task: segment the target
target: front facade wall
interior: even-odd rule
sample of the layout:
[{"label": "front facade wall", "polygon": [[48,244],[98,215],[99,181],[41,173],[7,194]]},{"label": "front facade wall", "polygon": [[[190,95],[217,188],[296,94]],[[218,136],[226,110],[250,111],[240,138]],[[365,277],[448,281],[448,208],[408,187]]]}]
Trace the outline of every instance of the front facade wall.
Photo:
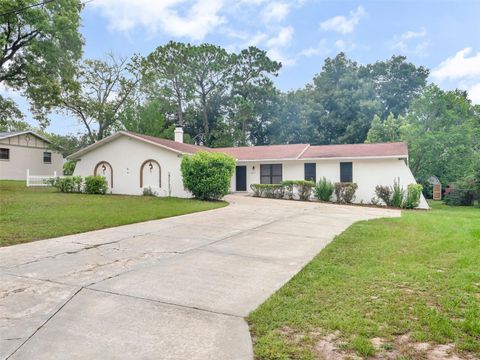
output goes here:
[{"label": "front facade wall", "polygon": [[[93,175],[97,166],[97,175],[106,176],[109,186],[112,179],[114,186],[110,189],[112,193],[120,194],[139,195],[143,194],[143,188],[150,188],[160,196],[190,197],[190,193],[184,190],[181,174],[181,155],[141,141],[126,137],[120,137],[82,156],[81,160],[77,162],[74,175],[85,176]],[[103,171],[102,161],[106,163]],[[143,184],[140,186],[141,176]],[[150,159],[152,165],[150,169]]]},{"label": "front facade wall", "polygon": [[[0,159],[0,179],[5,180],[26,180],[26,172],[28,168],[31,175],[46,175],[53,176],[55,171],[59,177],[63,174],[63,156],[58,152],[49,149],[49,144],[43,140],[31,134],[24,134],[0,140],[0,148],[4,148],[9,149],[9,160]],[[51,152],[51,163],[44,163],[42,154],[46,151]]]},{"label": "front facade wall", "polygon": [[[304,168],[304,163],[316,163],[316,178],[317,182],[323,177],[334,183],[340,181],[340,162],[352,162],[353,174],[353,182],[358,184],[355,202],[370,203],[375,194],[375,187],[378,185],[388,185],[393,186],[395,177],[400,179],[400,183],[406,190],[407,184],[416,183],[413,175],[403,159],[393,158],[385,159],[360,159],[324,160],[295,160],[279,162],[272,161],[258,162],[238,162],[239,167],[243,165],[247,166],[247,191],[251,192],[250,184],[260,184],[260,164],[282,164],[283,172],[283,180],[303,180],[305,175]],[[232,192],[236,191],[235,174],[232,178],[231,187]],[[428,205],[422,195],[420,208],[428,208]]]}]

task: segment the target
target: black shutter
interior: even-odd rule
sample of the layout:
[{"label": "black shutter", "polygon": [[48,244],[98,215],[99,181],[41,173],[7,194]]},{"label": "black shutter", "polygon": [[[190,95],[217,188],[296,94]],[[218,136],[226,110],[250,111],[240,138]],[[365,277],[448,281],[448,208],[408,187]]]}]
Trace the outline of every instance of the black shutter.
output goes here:
[{"label": "black shutter", "polygon": [[316,164],[314,163],[305,163],[304,166],[304,180],[312,181],[316,183]]},{"label": "black shutter", "polygon": [[340,165],[340,182],[353,182],[353,175],[352,162],[341,162]]}]

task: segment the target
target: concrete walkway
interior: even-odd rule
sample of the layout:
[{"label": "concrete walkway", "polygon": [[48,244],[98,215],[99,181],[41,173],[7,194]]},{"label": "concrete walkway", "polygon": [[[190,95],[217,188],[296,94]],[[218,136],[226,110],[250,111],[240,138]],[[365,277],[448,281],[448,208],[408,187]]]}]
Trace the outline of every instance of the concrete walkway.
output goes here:
[{"label": "concrete walkway", "polygon": [[400,211],[290,201],[259,199],[231,194],[227,199],[232,205],[221,209],[24,244],[0,249],[0,359],[223,359],[249,359],[253,357],[249,330],[244,318],[293,276],[339,233],[356,221],[388,216],[400,216]]}]

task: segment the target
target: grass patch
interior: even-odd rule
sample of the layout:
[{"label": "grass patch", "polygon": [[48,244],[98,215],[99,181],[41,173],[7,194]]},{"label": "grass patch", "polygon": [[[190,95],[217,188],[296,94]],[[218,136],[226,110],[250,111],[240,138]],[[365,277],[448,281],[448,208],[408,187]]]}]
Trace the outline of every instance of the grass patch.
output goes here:
[{"label": "grass patch", "polygon": [[[376,351],[369,340],[379,336],[393,348],[395,339],[404,334],[408,334],[412,341],[439,344],[454,343],[457,351],[466,351],[480,356],[480,209],[469,207],[448,207],[439,203],[432,203],[432,212],[404,211],[400,219],[380,219],[356,223],[339,236],[287,284],[250,315],[249,319],[252,335],[255,340],[255,354],[258,359],[313,358],[315,341],[310,334],[318,334],[316,338],[336,332],[343,348],[364,357],[372,356]],[[296,336],[294,340],[281,331],[286,328],[305,336]]]},{"label": "grass patch", "polygon": [[0,181],[0,246],[5,246],[37,240],[144,221],[163,218],[218,208],[226,206],[227,202],[209,202],[190,199],[172,198],[162,198],[138,196],[73,194],[58,193],[53,188],[27,188],[24,182],[18,181]]}]

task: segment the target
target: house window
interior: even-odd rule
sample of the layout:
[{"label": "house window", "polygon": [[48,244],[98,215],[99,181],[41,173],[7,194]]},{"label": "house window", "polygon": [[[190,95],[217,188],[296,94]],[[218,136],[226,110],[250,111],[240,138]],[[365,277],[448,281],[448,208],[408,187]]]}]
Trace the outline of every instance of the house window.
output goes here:
[{"label": "house window", "polygon": [[44,152],[43,155],[43,162],[46,163],[50,164],[51,162],[51,156],[52,156],[51,152]]},{"label": "house window", "polygon": [[282,181],[282,164],[261,164],[260,167],[260,183],[263,184],[280,184]]},{"label": "house window", "polygon": [[353,181],[353,177],[352,162],[341,162],[340,165],[340,182],[351,182]]},{"label": "house window", "polygon": [[0,148],[0,160],[9,160],[10,156],[10,149],[6,148]]},{"label": "house window", "polygon": [[316,182],[316,163],[305,163],[304,166],[304,180]]}]

